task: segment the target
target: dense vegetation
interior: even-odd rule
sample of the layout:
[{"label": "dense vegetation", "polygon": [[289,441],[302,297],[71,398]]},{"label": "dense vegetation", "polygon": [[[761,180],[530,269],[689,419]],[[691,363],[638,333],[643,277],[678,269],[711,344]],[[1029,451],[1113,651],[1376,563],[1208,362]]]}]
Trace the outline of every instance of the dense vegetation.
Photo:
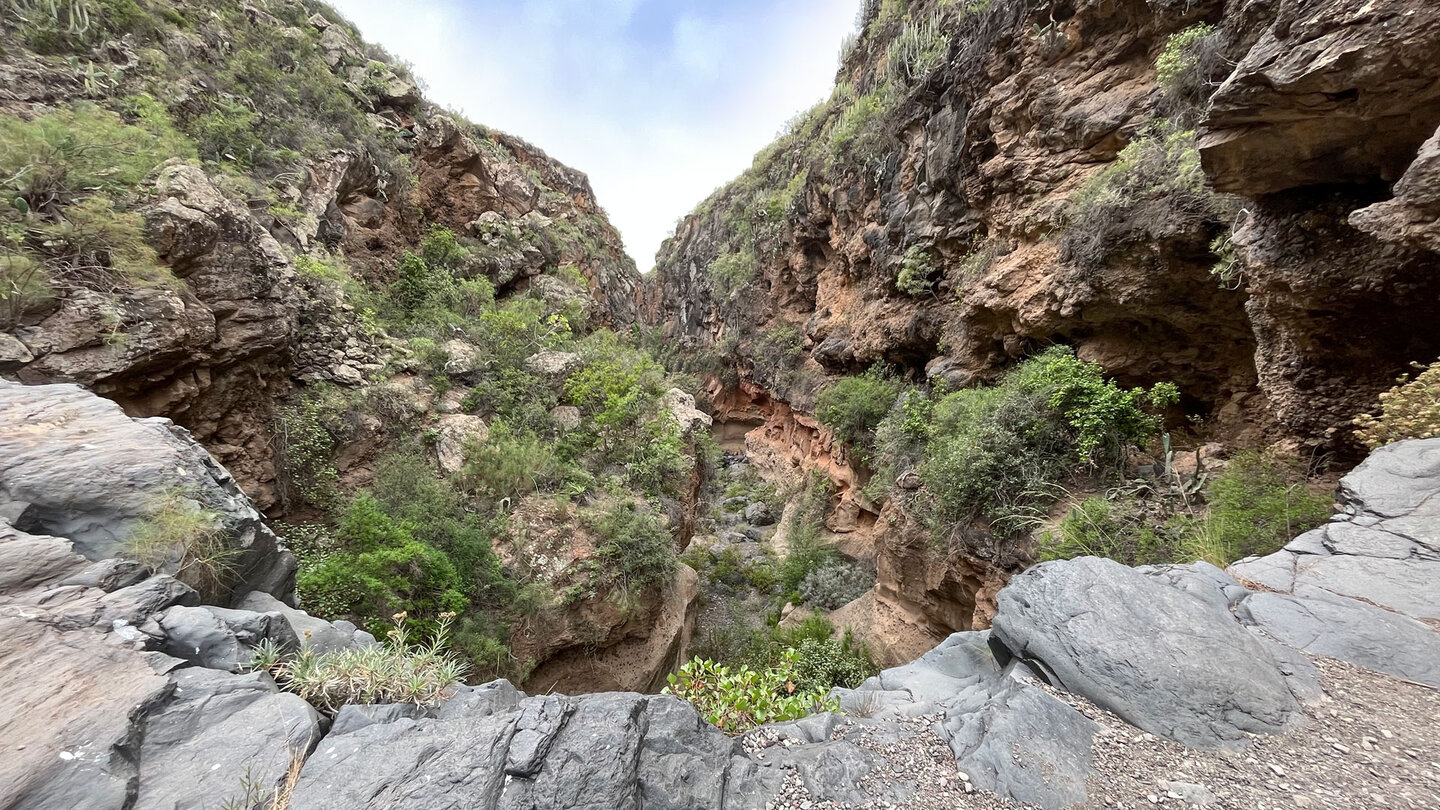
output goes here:
[{"label": "dense vegetation", "polygon": [[[313,385],[296,405],[281,411],[277,433],[283,439],[283,471],[295,509],[309,506],[334,517],[291,532],[301,555],[300,592],[304,604],[321,615],[382,629],[391,614],[404,611],[411,627],[428,633],[441,613],[458,614],[453,646],[482,673],[523,676],[531,662],[515,660],[505,645],[510,626],[555,606],[581,599],[609,599],[626,611],[667,583],[677,564],[668,516],[696,466],[695,450],[660,400],[669,383],[663,369],[643,351],[611,332],[591,329],[579,294],[559,302],[528,294],[496,300],[493,286],[484,275],[470,275],[473,248],[444,228],[434,227],[415,250],[401,255],[395,281],[383,288],[342,281],[377,329],[407,341],[393,372],[415,378],[409,387],[387,382],[347,393]],[[526,509],[552,523],[594,538],[594,553],[560,580],[541,582],[522,566],[501,567],[493,549],[522,541]],[[339,495],[332,455],[366,413],[381,416],[387,424],[387,445],[369,490]],[[422,399],[458,401],[460,412],[482,417],[488,430],[463,442],[463,464],[451,475],[442,474],[435,462],[440,433],[426,424],[432,418]],[[558,372],[527,360],[547,352],[560,359]],[[563,425],[553,414],[565,407],[576,409],[576,421]]]}]

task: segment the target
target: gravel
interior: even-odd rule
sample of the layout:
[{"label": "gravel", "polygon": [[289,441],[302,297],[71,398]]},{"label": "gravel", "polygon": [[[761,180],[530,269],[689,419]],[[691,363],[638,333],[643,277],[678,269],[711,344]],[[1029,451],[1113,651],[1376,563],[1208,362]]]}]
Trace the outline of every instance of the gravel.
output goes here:
[{"label": "gravel", "polygon": [[[1304,710],[1307,719],[1298,730],[1277,736],[1247,734],[1245,745],[1234,751],[1197,751],[1146,733],[1080,697],[1052,689],[1048,690],[1100,725],[1095,741],[1095,774],[1089,785],[1089,798],[1081,809],[1134,810],[1156,806],[1179,808],[1203,807],[1224,810],[1375,810],[1440,810],[1440,690],[1322,658],[1314,658],[1325,695]],[[873,805],[882,808],[995,810],[1029,807],[974,789],[956,767],[948,746],[937,733],[939,715],[888,723],[883,733],[859,720],[843,720],[832,733],[879,754],[887,765],[865,778],[902,784],[914,794],[904,802]],[[848,806],[812,798],[797,773],[788,772],[782,796],[768,808],[806,810]]]}]

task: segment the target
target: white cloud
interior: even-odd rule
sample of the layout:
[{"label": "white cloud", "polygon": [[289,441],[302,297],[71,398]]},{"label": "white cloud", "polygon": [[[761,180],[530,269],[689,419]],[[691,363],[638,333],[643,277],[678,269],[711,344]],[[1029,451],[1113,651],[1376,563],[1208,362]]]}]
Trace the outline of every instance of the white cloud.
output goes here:
[{"label": "white cloud", "polygon": [[331,0],[335,7],[359,26],[366,37],[413,63],[434,101],[460,110],[473,120],[518,135],[589,175],[597,194],[642,270],[650,268],[656,249],[678,219],[719,186],[749,166],[753,154],[771,140],[792,115],[828,95],[841,39],[852,26],[857,0],[808,0],[711,3],[693,0],[666,3],[637,0],[486,0],[464,3],[453,0]]}]

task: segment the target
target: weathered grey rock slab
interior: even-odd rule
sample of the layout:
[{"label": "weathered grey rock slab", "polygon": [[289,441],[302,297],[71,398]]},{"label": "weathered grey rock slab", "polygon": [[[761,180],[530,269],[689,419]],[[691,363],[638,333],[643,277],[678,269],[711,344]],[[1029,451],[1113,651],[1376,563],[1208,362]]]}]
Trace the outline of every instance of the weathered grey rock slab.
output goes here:
[{"label": "weathered grey rock slab", "polygon": [[953,707],[943,725],[959,769],[970,775],[975,786],[1019,801],[1054,810],[1081,803],[1087,796],[1086,780],[1093,774],[1092,742],[1097,726],[1068,705],[1035,686],[1014,680],[977,705]]},{"label": "weathered grey rock slab", "polygon": [[245,797],[245,782],[269,792],[280,786],[296,758],[303,758],[320,738],[319,715],[301,697],[279,691],[266,674],[235,675],[202,668],[188,668],[172,673],[173,693],[166,702],[146,718],[139,748],[138,807],[162,810],[203,810]]},{"label": "weathered grey rock slab", "polygon": [[1402,441],[1378,449],[1340,481],[1341,512],[1333,522],[1298,537],[1280,551],[1267,556],[1239,561],[1230,567],[1230,573],[1277,591],[1302,593],[1311,589],[1370,602],[1420,619],[1440,619],[1440,439]]},{"label": "weathered grey rock slab", "polygon": [[94,561],[120,556],[136,527],[155,511],[163,498],[175,498],[218,515],[229,546],[240,551],[237,594],[261,589],[284,599],[293,599],[294,558],[282,546],[228,472],[194,441],[188,432],[165,419],[131,419],[115,404],[72,384],[26,386],[0,379],[0,510],[22,531],[68,538],[77,552]]},{"label": "weathered grey rock slab", "polygon": [[1237,612],[1241,619],[1257,626],[1284,644],[1314,655],[1336,658],[1362,667],[1403,677],[1440,688],[1440,635],[1427,625],[1414,619],[1354,600],[1319,592],[1302,595],[1263,593],[1254,593],[1243,602]]},{"label": "weathered grey rock slab", "polygon": [[998,596],[993,633],[1013,652],[1059,686],[1087,698],[1145,730],[1195,747],[1212,748],[1240,743],[1244,732],[1280,733],[1297,724],[1299,708],[1269,652],[1214,601],[1201,598],[1115,562],[1089,557],[1041,564],[1014,579]]}]

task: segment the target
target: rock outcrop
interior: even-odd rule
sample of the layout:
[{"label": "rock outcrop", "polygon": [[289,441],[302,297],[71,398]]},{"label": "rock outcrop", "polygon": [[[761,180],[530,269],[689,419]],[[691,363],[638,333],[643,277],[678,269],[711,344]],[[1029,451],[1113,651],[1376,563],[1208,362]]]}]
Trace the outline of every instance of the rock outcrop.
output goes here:
[{"label": "rock outcrop", "polygon": [[[184,429],[163,418],[131,419],[118,406],[75,385],[28,386],[0,381],[0,495],[0,515],[21,531],[66,537],[83,557],[99,562],[125,554],[134,536],[148,523],[176,515],[192,520],[201,532],[216,532],[230,573],[217,596],[223,600],[258,590],[293,603],[295,562],[226,469],[194,441]],[[170,547],[152,550],[160,568],[178,574],[192,562],[184,542],[195,538],[179,535],[160,539]]]},{"label": "rock outcrop", "polygon": [[[1369,3],[1305,0],[1283,4],[1085,0],[1060,4],[1001,0],[964,7],[946,3],[867,4],[858,37],[846,51],[831,98],[800,117],[747,171],[680,221],[644,291],[643,316],[687,350],[738,372],[740,383],[714,400],[766,398],[804,423],[823,384],[881,363],[914,381],[943,382],[950,390],[987,382],[1044,346],[1064,343],[1126,385],[1173,381],[1183,393],[1170,427],[1235,447],[1284,442],[1329,453],[1343,466],[1361,458],[1352,423],[1411,363],[1440,356],[1440,256],[1434,236],[1440,48],[1440,18],[1430,5],[1410,0]],[[979,542],[936,556],[915,539],[904,511],[879,502],[866,511],[885,528],[874,535],[881,582],[871,606],[914,630],[896,649],[988,622],[997,585],[1032,562],[1023,544]],[[945,53],[917,75],[903,66],[932,23]],[[1189,71],[1161,76],[1157,63]]]},{"label": "rock outcrop", "polygon": [[[1440,631],[1405,612],[1432,619],[1431,505],[1440,495],[1439,440],[1404,442],[1382,449],[1341,483],[1345,508],[1335,521],[1270,558],[1241,562],[1232,570],[1270,583],[1237,580],[1207,564],[1132,569],[1094,557],[1045,563],[1018,577],[999,594],[993,630],[956,633],[916,660],[836,694],[847,715],[819,715],[729,738],[676,697],[630,693],[526,696],[504,681],[450,688],[439,705],[344,705],[329,723],[299,697],[280,691],[267,673],[239,671],[263,639],[282,649],[339,649],[376,642],[350,625],[322,622],[257,591],[217,607],[177,580],[121,558],[88,559],[65,531],[85,539],[92,558],[109,553],[93,537],[120,537],[134,521],[135,483],[153,483],[149,462],[191,472],[197,499],[227,477],[176,428],[160,420],[129,420],[115,406],[70,386],[10,388],[10,400],[63,402],[63,420],[32,404],[33,429],[18,432],[0,479],[10,503],[0,519],[0,731],[13,750],[0,763],[0,803],[23,808],[195,808],[288,792],[292,809],[404,806],[761,808],[788,796],[857,807],[909,803],[965,786],[1046,810],[1090,803],[1102,756],[1101,730],[1079,697],[1159,736],[1201,749],[1243,747],[1252,736],[1289,733],[1325,689],[1310,656],[1328,656],[1440,688]],[[90,507],[49,518],[26,469],[40,457],[71,465],[67,500]],[[956,770],[934,782],[886,757],[939,739]],[[85,475],[78,466],[103,455],[114,468],[142,475]],[[1176,796],[1203,795],[1201,786],[1165,782]],[[1364,569],[1367,560],[1389,566],[1381,584]],[[1325,563],[1342,555],[1358,559],[1359,569]],[[284,552],[273,547],[266,554],[283,567]]]}]

